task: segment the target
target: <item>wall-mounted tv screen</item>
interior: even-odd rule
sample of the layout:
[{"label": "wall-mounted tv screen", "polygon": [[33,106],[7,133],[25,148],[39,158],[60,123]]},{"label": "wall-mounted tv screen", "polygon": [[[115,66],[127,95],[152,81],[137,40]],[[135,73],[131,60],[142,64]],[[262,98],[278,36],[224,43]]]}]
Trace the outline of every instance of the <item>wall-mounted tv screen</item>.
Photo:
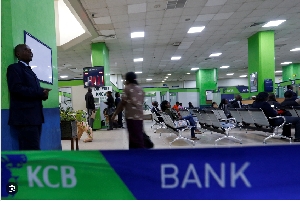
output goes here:
[{"label": "wall-mounted tv screen", "polygon": [[52,58],[52,49],[47,45],[29,33],[25,31],[24,32],[24,43],[28,46],[29,46],[33,54],[33,56],[32,60],[29,64],[39,80],[46,83],[53,84],[53,79]]},{"label": "wall-mounted tv screen", "polygon": [[94,67],[87,67],[83,68],[83,78],[84,86],[85,88],[90,87],[99,87],[104,86],[104,67],[102,66],[96,66]]}]

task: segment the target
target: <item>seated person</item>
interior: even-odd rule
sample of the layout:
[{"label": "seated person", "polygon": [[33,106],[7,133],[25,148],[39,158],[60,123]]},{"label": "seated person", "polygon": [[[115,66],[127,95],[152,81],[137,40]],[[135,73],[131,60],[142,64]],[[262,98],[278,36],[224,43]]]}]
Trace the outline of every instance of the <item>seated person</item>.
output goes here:
[{"label": "seated person", "polygon": [[201,131],[195,130],[196,128],[196,123],[191,115],[184,117],[182,117],[180,118],[173,113],[171,112],[170,107],[171,107],[169,102],[165,100],[161,103],[161,107],[162,111],[169,115],[173,121],[180,120],[184,119],[189,121],[191,126],[192,126],[191,131],[191,140],[199,140],[199,138],[195,137],[195,131],[198,132],[200,132],[199,135],[200,133],[201,135]]},{"label": "seated person", "polygon": [[298,96],[297,95],[293,90],[293,86],[291,85],[287,85],[287,91],[291,91],[293,95],[292,94],[292,99],[295,100],[296,100]]},{"label": "seated person", "polygon": [[224,98],[223,98],[220,103],[219,106],[219,108],[223,110],[227,118],[231,118],[232,117],[230,111],[228,109],[228,100]]},{"label": "seated person", "polygon": [[293,92],[289,90],[285,92],[284,95],[285,99],[284,100],[280,105],[283,107],[288,106],[299,106],[299,105],[295,100],[293,94],[295,92]]},{"label": "seated person", "polygon": [[156,101],[152,102],[152,106],[153,106],[151,110],[151,112],[156,114],[158,118],[158,119],[160,122],[164,122],[162,118],[161,116],[160,118],[160,113],[159,115],[160,109],[158,107],[158,103],[159,102]]},{"label": "seated person", "polygon": [[212,102],[212,107],[216,109],[218,108],[218,106],[216,102]]},{"label": "seated person", "polygon": [[192,103],[190,102],[187,104],[189,105],[189,109],[193,109],[194,107]]},{"label": "seated person", "polygon": [[275,94],[274,93],[270,93],[268,99],[268,101],[267,101],[270,105],[274,105],[275,108],[280,108],[280,103],[278,103],[275,97]]},{"label": "seated person", "polygon": [[179,103],[178,108],[179,110],[183,109],[182,103]]},{"label": "seated person", "polygon": [[234,100],[231,102],[230,107],[233,108],[242,108],[242,96],[240,95],[236,95]]},{"label": "seated person", "polygon": [[[253,108],[261,108],[267,117],[274,117],[279,116],[276,110],[275,111],[267,101],[269,96],[267,92],[261,92],[257,95],[256,100],[253,104]],[[285,116],[286,122],[287,123],[293,124],[295,127],[295,137],[294,142],[300,142],[300,117],[297,117]],[[283,127],[283,131],[282,135],[289,137],[291,136],[291,126],[289,125],[284,125]],[[283,119],[279,118],[277,119],[268,119],[270,123],[270,125],[279,125],[279,124],[283,123]]]},{"label": "seated person", "polygon": [[178,113],[179,109],[179,102],[176,102],[175,106],[174,104],[172,108],[172,109],[176,110]]}]

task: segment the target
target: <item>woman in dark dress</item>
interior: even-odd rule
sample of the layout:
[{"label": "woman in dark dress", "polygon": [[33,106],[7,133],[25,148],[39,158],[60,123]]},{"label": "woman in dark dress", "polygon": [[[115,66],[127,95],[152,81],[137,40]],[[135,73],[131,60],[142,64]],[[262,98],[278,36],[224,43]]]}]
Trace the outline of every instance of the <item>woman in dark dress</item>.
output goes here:
[{"label": "woman in dark dress", "polygon": [[115,107],[114,100],[113,95],[112,97],[112,92],[110,91],[109,90],[106,94],[108,98],[107,97],[107,102],[104,103],[107,105],[107,114],[109,117],[109,128],[106,130],[113,130],[113,121],[112,116],[114,112]]}]

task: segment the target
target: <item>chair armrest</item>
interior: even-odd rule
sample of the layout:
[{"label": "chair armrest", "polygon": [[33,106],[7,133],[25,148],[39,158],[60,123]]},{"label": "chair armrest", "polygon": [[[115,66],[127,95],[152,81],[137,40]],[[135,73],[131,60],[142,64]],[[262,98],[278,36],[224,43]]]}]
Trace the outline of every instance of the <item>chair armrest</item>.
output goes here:
[{"label": "chair armrest", "polygon": [[269,117],[269,119],[277,119],[282,118],[284,120],[282,124],[280,125],[279,126],[280,129],[283,125],[284,127],[284,125],[286,122],[286,120],[284,116],[277,116],[275,117]]}]

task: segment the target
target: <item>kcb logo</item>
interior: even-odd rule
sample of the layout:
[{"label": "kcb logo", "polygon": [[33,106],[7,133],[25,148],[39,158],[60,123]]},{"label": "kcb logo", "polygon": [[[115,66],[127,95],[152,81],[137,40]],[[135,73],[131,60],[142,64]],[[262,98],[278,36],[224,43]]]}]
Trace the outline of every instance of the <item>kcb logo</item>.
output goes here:
[{"label": "kcb logo", "polygon": [[[75,168],[71,166],[58,166],[50,165],[43,168],[41,167],[43,166],[36,166],[38,167],[34,168],[31,166],[27,166],[27,174],[29,187],[34,187],[35,185],[42,188],[46,186],[52,188],[57,188],[61,187],[66,188],[72,188],[76,186],[77,182],[77,180],[75,174]],[[53,182],[53,178],[50,183],[49,174],[51,171],[51,175],[55,174],[55,173],[60,175],[60,181]],[[39,173],[43,173],[41,178],[38,177],[38,175],[42,175]]]}]

